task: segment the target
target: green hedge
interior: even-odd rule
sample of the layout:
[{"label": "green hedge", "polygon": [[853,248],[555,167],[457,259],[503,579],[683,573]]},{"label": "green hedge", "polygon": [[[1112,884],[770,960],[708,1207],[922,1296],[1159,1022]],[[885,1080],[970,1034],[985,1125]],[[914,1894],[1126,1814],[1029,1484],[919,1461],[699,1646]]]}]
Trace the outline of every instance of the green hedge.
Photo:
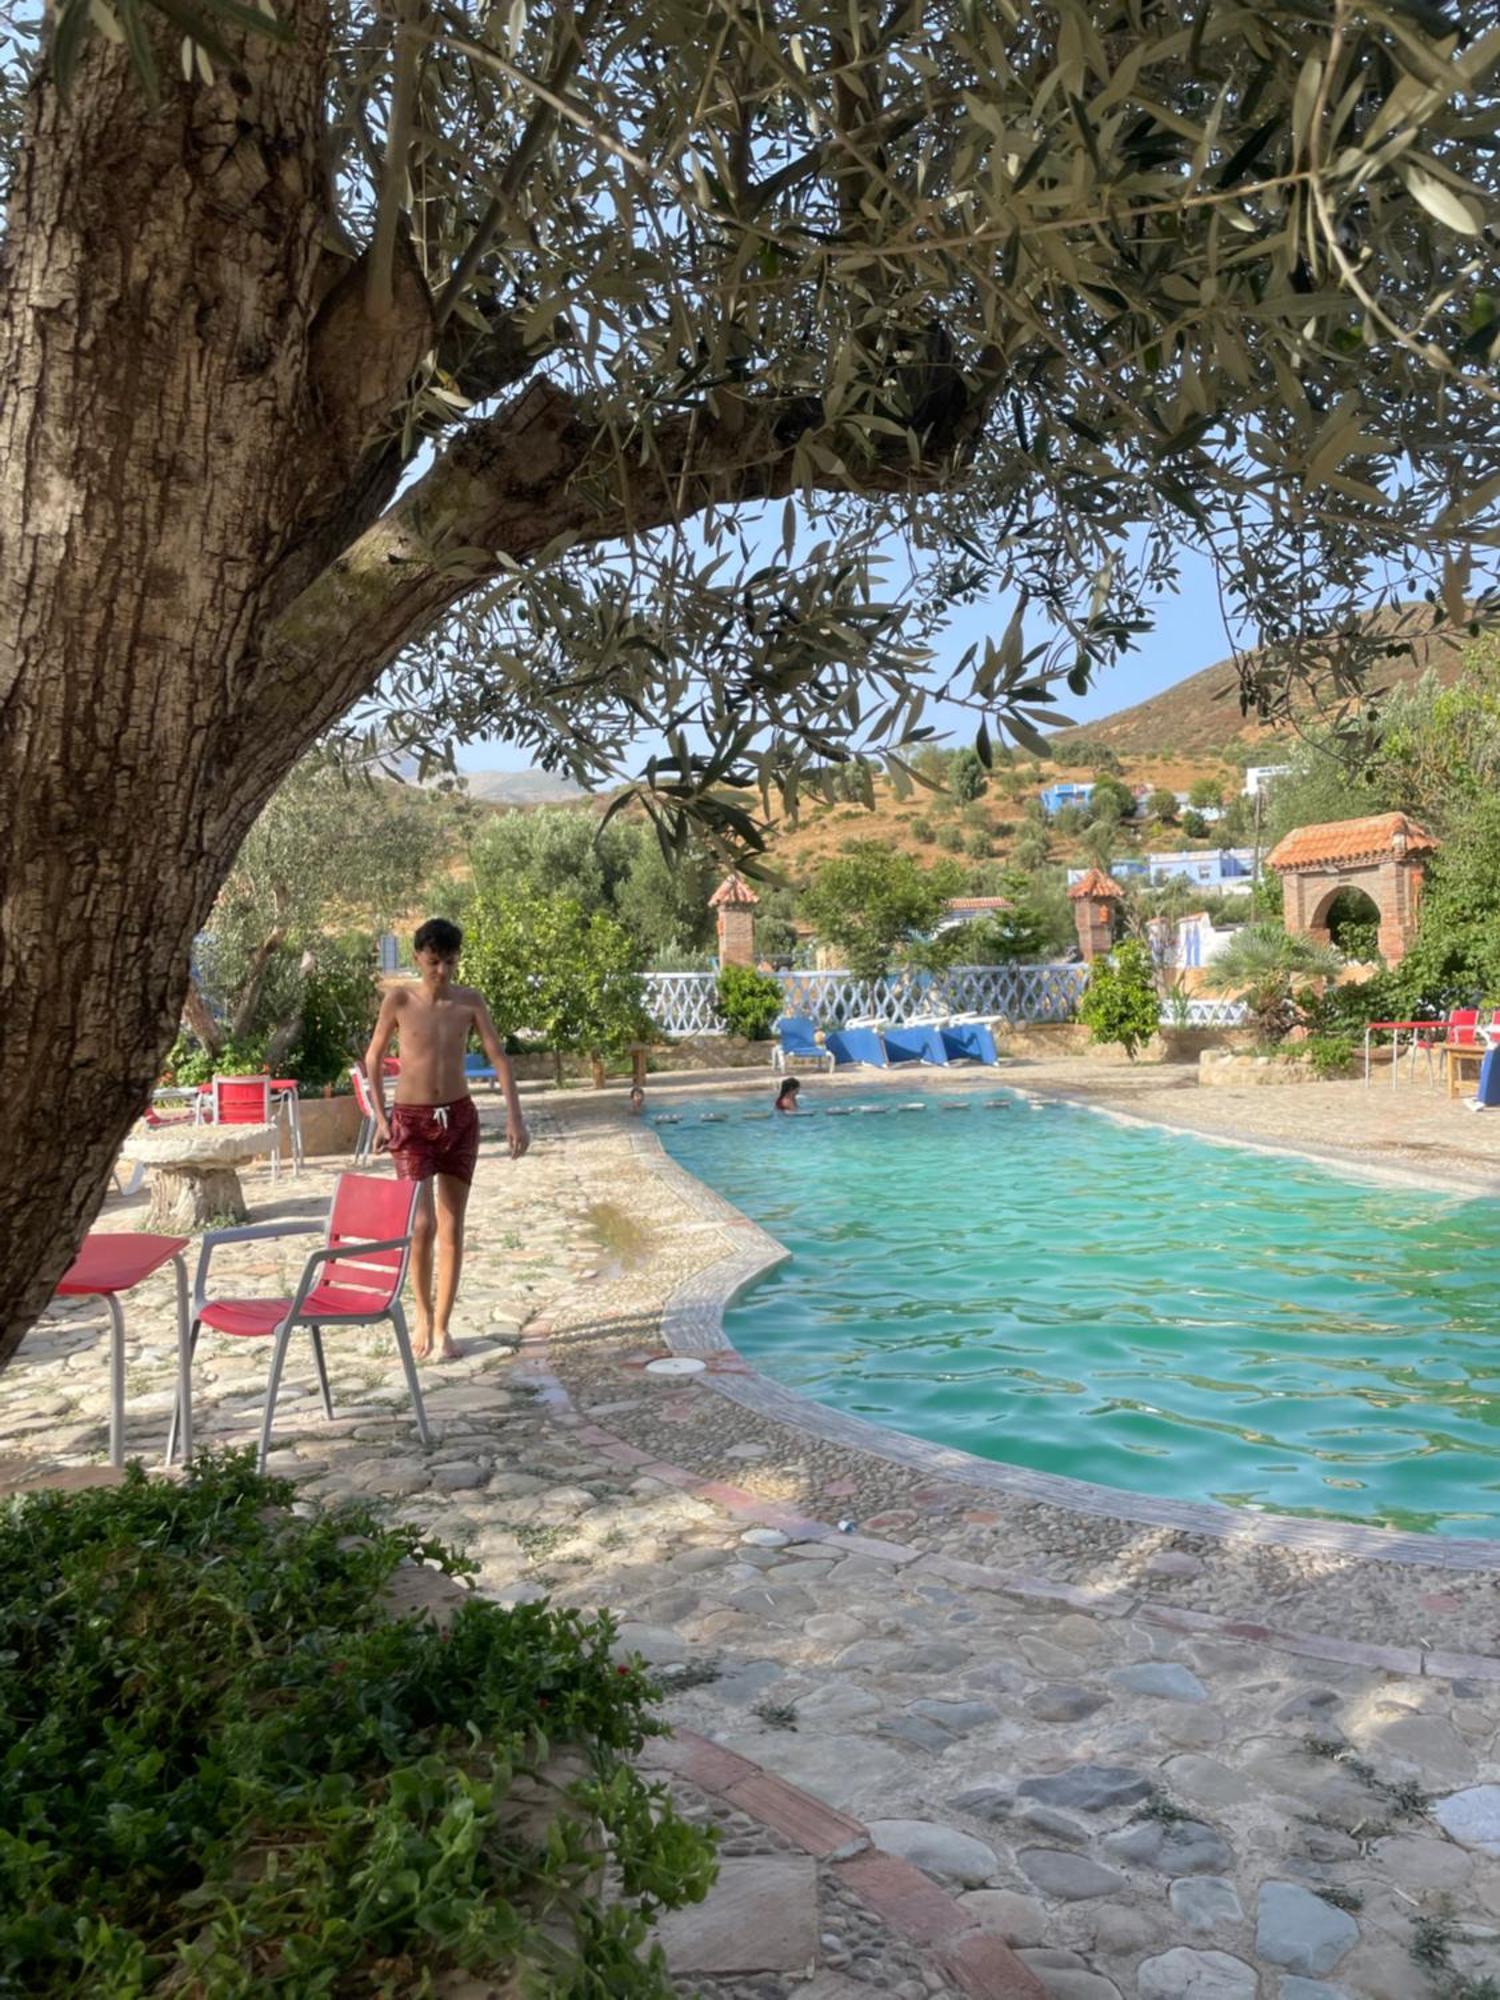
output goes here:
[{"label": "green hedge", "polygon": [[[664,2000],[670,1990],[658,1951],[643,1948],[655,1911],[700,1898],[712,1878],[712,1848],[626,1760],[652,1732],[652,1687],[639,1669],[611,1663],[611,1623],[535,1604],[508,1610],[470,1598],[448,1626],[385,1615],[381,1591],[404,1559],[466,1567],[439,1545],[353,1509],[297,1518],[288,1484],[256,1477],[249,1453],[202,1458],[182,1486],[131,1473],[119,1489],[20,1497],[0,1517],[0,1994],[122,2000],[189,1993],[196,2000],[422,1995],[449,1970],[492,1979],[522,1968],[536,1993],[568,2000]],[[514,1792],[557,1743],[582,1747],[591,1774],[573,1788],[578,1814],[554,1820],[545,1843],[516,1830]],[[598,1893],[601,1827],[627,1899],[606,1907]]]}]

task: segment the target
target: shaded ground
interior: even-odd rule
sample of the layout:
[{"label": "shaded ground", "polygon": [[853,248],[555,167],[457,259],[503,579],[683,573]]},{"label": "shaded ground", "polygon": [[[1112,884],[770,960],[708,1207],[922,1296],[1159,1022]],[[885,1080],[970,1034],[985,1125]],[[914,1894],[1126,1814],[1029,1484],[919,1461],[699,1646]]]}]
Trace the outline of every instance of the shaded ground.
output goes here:
[{"label": "shaded ground", "polygon": [[[466,1361],[424,1371],[438,1445],[418,1450],[393,1355],[378,1332],[329,1341],[339,1418],[324,1422],[305,1355],[293,1364],[273,1464],[313,1495],[369,1495],[473,1550],[491,1595],[613,1607],[663,1676],[676,1722],[837,1809],[947,1890],[977,1937],[1007,1938],[1054,2000],[1457,2000],[1500,1971],[1500,1658],[1457,1677],[1431,1670],[1442,1648],[1500,1657],[1496,1578],[1212,1540],[993,1497],[824,1442],[728,1402],[708,1375],[686,1382],[650,1376],[663,1307],[680,1285],[740,1246],[714,1205],[689,1201],[639,1126],[585,1098],[542,1120],[534,1154],[514,1167],[486,1140],[465,1290]],[[724,1793],[677,1773],[686,1802],[725,1827],[732,1861],[783,1865],[725,1871],[728,1903],[684,1921],[671,1940],[686,1989],[739,1996],[999,1993],[938,1938],[914,1939],[909,1878],[875,1882],[868,1855],[817,1860],[729,1797],[756,1798],[732,1762]],[[1338,1148],[1351,1159],[1500,1186],[1500,1127],[1427,1094],[1336,1085],[1240,1093],[1198,1092],[1171,1073],[1078,1063],[1018,1066],[1010,1079],[1207,1131]],[[106,1323],[82,1300],[43,1323],[7,1373],[7,1444],[28,1468],[95,1462],[105,1453]],[[170,1287],[159,1282],[128,1301],[131,1448],[149,1454],[164,1442],[174,1361]],[[196,1376],[201,1436],[247,1439],[257,1426],[265,1347],[207,1338]],[[246,1187],[256,1217],[320,1209],[328,1173]],[[1321,1636],[1324,1658],[1222,1628],[1224,1617]],[[271,1286],[284,1267],[263,1245],[236,1252],[248,1289]],[[1410,1673],[1362,1665],[1359,1642],[1410,1648]]]}]

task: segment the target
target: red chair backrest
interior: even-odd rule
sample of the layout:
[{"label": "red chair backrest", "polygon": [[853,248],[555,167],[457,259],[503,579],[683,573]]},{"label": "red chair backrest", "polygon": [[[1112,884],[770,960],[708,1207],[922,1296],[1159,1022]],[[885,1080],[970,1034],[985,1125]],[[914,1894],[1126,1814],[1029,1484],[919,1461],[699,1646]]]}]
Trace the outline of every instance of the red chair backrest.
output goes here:
[{"label": "red chair backrest", "polygon": [[373,1115],[373,1104],[367,1076],[362,1065],[353,1065],[350,1070],[351,1081],[361,1117],[366,1118]]},{"label": "red chair backrest", "polygon": [[234,1077],[214,1077],[212,1082],[214,1123],[224,1125],[267,1124],[271,1123],[271,1080],[266,1076]]},{"label": "red chair backrest", "polygon": [[382,1074],[387,1077],[394,1077],[400,1074],[401,1064],[399,1056],[388,1056],[382,1059]]},{"label": "red chair backrest", "polygon": [[1448,1028],[1447,1039],[1451,1042],[1462,1044],[1471,1044],[1477,1041],[1478,1008],[1451,1009],[1448,1018]]},{"label": "red chair backrest", "polygon": [[[396,1180],[388,1177],[347,1173],[339,1177],[330,1214],[326,1246],[347,1252],[324,1265],[319,1282],[362,1293],[361,1309],[376,1313],[395,1299],[404,1277],[415,1208],[422,1183]],[[364,1253],[361,1244],[406,1237],[408,1244],[398,1249]]]}]

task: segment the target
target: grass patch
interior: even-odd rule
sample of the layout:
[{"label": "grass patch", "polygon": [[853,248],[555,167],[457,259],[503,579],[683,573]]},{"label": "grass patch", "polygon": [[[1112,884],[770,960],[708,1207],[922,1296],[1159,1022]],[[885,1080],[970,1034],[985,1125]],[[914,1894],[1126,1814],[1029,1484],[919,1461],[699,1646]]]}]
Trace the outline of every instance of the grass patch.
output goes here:
[{"label": "grass patch", "polygon": [[798,1726],[797,1711],[792,1703],[764,1700],[754,1705],[751,1711],[765,1726],[777,1729],[795,1731]]},{"label": "grass patch", "polygon": [[591,1205],[584,1219],[604,1250],[628,1266],[643,1261],[649,1248],[650,1234],[633,1216],[615,1203],[603,1202]]},{"label": "grass patch", "polygon": [[1342,1739],[1309,1735],[1303,1739],[1303,1748],[1309,1755],[1338,1763],[1383,1800],[1396,1820],[1420,1817],[1430,1805],[1430,1795],[1412,1780],[1390,1780],[1382,1778],[1371,1764],[1362,1758]]},{"label": "grass patch", "polygon": [[[613,1622],[533,1604],[506,1609],[472,1597],[442,1631],[429,1619],[390,1619],[382,1592],[403,1562],[427,1561],[452,1574],[472,1567],[413,1527],[387,1526],[362,1507],[294,1517],[290,1483],[257,1477],[248,1452],[200,1457],[183,1485],[149,1480],[135,1467],[120,1488],[19,1496],[0,1513],[0,1994],[50,2000],[86,1994],[104,2000],[406,2000],[454,1973],[493,1983],[518,1972],[527,1990],[567,2000],[667,2000],[672,1988],[648,1932],[656,1911],[700,1898],[712,1878],[712,1848],[627,1761],[659,1726],[648,1677],[612,1662]],[[583,1759],[568,1814],[525,1818],[525,1800],[553,1745],[566,1744]],[[628,1900],[606,1906],[599,1893],[606,1842]]]}]

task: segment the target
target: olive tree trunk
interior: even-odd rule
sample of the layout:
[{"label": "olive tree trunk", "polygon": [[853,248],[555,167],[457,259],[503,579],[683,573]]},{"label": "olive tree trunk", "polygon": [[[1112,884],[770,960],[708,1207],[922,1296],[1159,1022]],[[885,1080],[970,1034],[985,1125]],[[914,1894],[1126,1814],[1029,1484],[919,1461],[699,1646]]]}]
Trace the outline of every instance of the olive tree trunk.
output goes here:
[{"label": "olive tree trunk", "polygon": [[0,264],[0,892],[0,1357],[11,1353],[99,1208],[115,1151],[148,1094],[179,1017],[192,941],[252,819],[308,740],[315,689],[257,692],[257,639],[337,534],[351,455],[317,383],[319,308],[337,275],[320,243],[325,218],[318,145],[327,53],[327,10],[299,5],[291,47],[250,42],[242,65],[211,89],[178,87],[154,115],[122,56],[97,37],[68,103],[39,78]]},{"label": "olive tree trunk", "polygon": [[[687,410],[656,423],[651,462],[618,458],[592,414],[543,378],[460,430],[399,498],[398,415],[415,367],[434,344],[432,301],[402,237],[378,308],[361,258],[343,253],[321,166],[330,22],[322,0],[292,0],[288,47],[252,37],[213,86],[170,84],[152,112],[122,53],[96,36],[65,104],[45,70],[36,79],[0,263],[0,953],[0,1368],[44,1306],[102,1202],[111,1165],[171,1046],[188,985],[190,947],[252,821],[299,756],[462,596],[563,538],[612,541],[715,507],[787,494],[794,469],[787,405]],[[531,373],[540,358],[504,323],[477,365],[476,393],[493,402]],[[913,469],[902,446],[863,483],[910,489],[942,478],[944,459]],[[177,50],[162,46],[162,76],[175,75]]]}]

